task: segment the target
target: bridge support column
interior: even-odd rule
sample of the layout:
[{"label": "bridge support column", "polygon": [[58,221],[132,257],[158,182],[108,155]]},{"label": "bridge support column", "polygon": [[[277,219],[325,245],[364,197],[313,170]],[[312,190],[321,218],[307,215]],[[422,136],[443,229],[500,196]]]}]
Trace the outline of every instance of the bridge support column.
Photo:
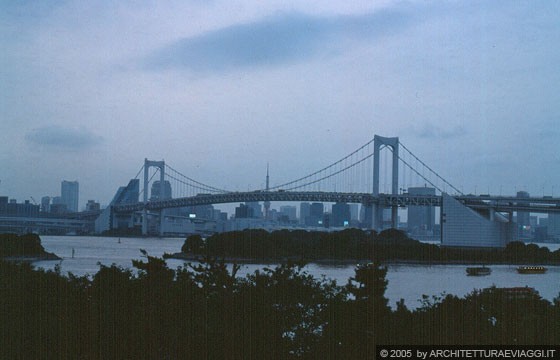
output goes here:
[{"label": "bridge support column", "polygon": [[145,236],[147,235],[147,213],[146,209],[144,209],[142,215],[142,235]]},{"label": "bridge support column", "polygon": [[164,235],[164,231],[165,215],[165,211],[166,210],[162,209],[160,211],[160,218],[159,231],[159,235],[162,237]]},{"label": "bridge support column", "polygon": [[366,204],[362,203],[362,207],[364,208],[364,217],[360,220],[363,222],[363,226],[366,228],[370,229],[374,229],[374,217],[373,219],[374,213],[373,215],[374,209],[374,205],[372,204]]},{"label": "bridge support column", "polygon": [[[145,158],[144,171],[144,181],[143,200],[144,206],[142,218],[142,235],[146,236],[148,233],[148,219],[147,206],[148,202],[149,180],[148,178],[149,174],[149,167],[157,167],[160,172],[160,199],[164,193],[165,161],[152,161]],[[162,233],[162,227],[160,223],[160,236]],[[164,217],[160,216],[160,221]],[[163,211],[159,214],[162,215]]]},{"label": "bridge support column", "polygon": [[[376,135],[374,137],[374,152],[373,187],[373,195],[379,197],[380,160],[380,151],[382,146],[386,146],[392,149],[392,195],[398,195],[398,173],[399,151],[399,141],[398,137],[387,138]],[[383,211],[386,207],[379,201],[374,207],[374,223],[373,225],[375,230],[382,230],[383,224]],[[393,205],[391,211],[391,226],[396,229],[398,225],[398,205]]]}]

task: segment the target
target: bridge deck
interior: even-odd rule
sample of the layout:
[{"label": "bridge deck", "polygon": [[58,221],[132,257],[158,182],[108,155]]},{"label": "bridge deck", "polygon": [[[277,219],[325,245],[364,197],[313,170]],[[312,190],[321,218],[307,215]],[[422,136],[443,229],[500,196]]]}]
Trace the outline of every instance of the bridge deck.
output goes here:
[{"label": "bridge deck", "polygon": [[[146,204],[142,203],[113,205],[113,210],[118,213],[129,213],[144,210],[159,210],[167,208],[173,208],[191,206],[230,203],[267,201],[298,202],[331,202],[360,203],[367,206],[378,204],[386,207],[397,206],[401,207],[414,206],[441,206],[442,197],[437,195],[414,195],[404,194],[396,195],[380,194],[376,196],[365,193],[312,192],[266,191],[254,191],[252,192],[234,192],[219,194],[200,194],[196,196],[147,202]],[[560,198],[522,198],[502,196],[468,196],[455,196],[455,198],[467,206],[473,208],[491,208],[500,212],[522,211],[547,213],[552,212],[560,212]]]}]

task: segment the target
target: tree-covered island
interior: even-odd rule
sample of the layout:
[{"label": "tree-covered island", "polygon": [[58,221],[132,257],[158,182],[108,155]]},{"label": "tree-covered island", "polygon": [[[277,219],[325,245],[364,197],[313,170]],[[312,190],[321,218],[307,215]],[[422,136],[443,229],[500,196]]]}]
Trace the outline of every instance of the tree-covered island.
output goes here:
[{"label": "tree-covered island", "polygon": [[381,263],[394,262],[413,262],[435,264],[453,263],[508,264],[560,264],[560,249],[552,252],[547,248],[531,244],[527,245],[521,242],[512,242],[502,249],[487,249],[449,248],[420,242],[410,238],[402,231],[391,229],[379,232],[351,229],[335,232],[310,232],[303,230],[282,230],[270,232],[259,229],[246,230],[214,234],[203,241],[199,234],[187,237],[180,253],[163,255],[167,258],[194,260],[209,256],[239,262],[280,262],[290,260],[294,261],[315,262],[327,261],[368,262],[373,261]]},{"label": "tree-covered island", "polygon": [[44,247],[42,246],[40,237],[35,234],[27,234],[23,235],[11,234],[0,234],[0,257],[9,260],[24,261],[47,260],[57,260],[61,259],[57,255],[45,251]]}]

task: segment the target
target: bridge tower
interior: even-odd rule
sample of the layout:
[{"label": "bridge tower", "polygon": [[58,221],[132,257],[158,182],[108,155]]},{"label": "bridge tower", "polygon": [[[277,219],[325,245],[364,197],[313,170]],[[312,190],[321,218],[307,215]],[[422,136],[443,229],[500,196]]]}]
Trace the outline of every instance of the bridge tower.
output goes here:
[{"label": "bridge tower", "polygon": [[[265,201],[264,203],[265,217],[264,215],[265,220],[269,220],[270,208],[270,201]],[[269,165],[267,162],[267,166],[266,185],[266,189],[265,189],[268,193],[269,189]]]},{"label": "bridge tower", "polygon": [[[374,158],[373,181],[373,194],[375,197],[379,197],[380,169],[380,151],[382,147],[390,147],[392,150],[392,195],[398,195],[399,186],[398,183],[399,146],[399,137],[383,137],[376,135],[374,137]],[[384,207],[379,202],[373,205],[373,228],[377,230],[382,229],[383,219],[383,211]],[[392,228],[397,228],[398,222],[397,212],[399,207],[393,205],[391,215]]]},{"label": "bridge tower", "polygon": [[[155,167],[159,169],[160,173],[160,194],[164,194],[165,163],[164,161],[152,161],[145,158],[144,171],[144,186],[143,197],[144,207],[142,221],[142,235],[147,235],[148,231],[147,210],[146,206],[148,201],[148,190],[149,186],[148,182],[149,170],[150,167]],[[164,213],[163,208],[160,212],[160,236],[163,235]]]}]

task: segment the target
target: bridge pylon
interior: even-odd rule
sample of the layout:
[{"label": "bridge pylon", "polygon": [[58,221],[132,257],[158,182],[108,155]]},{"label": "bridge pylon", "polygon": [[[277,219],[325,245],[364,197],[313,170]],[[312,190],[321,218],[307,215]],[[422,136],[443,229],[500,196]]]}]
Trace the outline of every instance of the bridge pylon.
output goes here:
[{"label": "bridge pylon", "polygon": [[[374,137],[374,152],[373,185],[373,197],[379,197],[380,173],[380,151],[382,147],[390,147],[392,150],[392,195],[398,195],[399,185],[398,185],[399,151],[399,137],[384,137],[376,135]],[[383,213],[384,207],[379,202],[373,206],[373,228],[376,230],[381,230],[383,226]],[[398,206],[394,205],[392,207],[391,216],[392,228],[397,228],[398,224]]]},{"label": "bridge pylon", "polygon": [[[144,169],[144,185],[143,198],[144,206],[142,220],[142,235],[148,235],[148,227],[147,210],[146,206],[148,201],[148,197],[149,179],[148,180],[149,172],[149,168],[154,167],[158,168],[160,172],[160,194],[164,194],[165,163],[165,161],[152,161],[145,158]],[[160,210],[160,236],[163,235],[164,209]]]}]

